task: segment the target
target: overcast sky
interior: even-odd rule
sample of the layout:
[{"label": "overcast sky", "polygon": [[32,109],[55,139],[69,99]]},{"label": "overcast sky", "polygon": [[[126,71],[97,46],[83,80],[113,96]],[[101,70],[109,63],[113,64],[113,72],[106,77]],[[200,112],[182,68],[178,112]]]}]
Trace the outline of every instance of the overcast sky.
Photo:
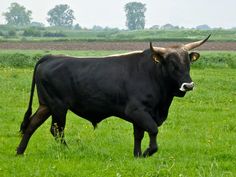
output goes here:
[{"label": "overcast sky", "polygon": [[[236,27],[236,0],[165,0],[137,0],[138,3],[139,2],[145,3],[147,8],[146,14],[146,28],[150,27],[154,25],[163,25],[169,23],[180,26],[189,27],[195,27],[202,24],[207,24],[212,27],[222,27],[227,28]],[[68,4],[73,11],[76,18],[75,23],[79,23],[83,27],[87,27],[89,28],[96,25],[112,27],[125,28],[125,23],[126,19],[124,9],[125,4],[136,0],[5,0],[1,0],[0,9],[0,24],[6,23],[2,13],[7,11],[12,2],[16,2],[24,6],[32,12],[33,21],[41,22],[48,25],[46,20],[48,11],[58,4]]]}]

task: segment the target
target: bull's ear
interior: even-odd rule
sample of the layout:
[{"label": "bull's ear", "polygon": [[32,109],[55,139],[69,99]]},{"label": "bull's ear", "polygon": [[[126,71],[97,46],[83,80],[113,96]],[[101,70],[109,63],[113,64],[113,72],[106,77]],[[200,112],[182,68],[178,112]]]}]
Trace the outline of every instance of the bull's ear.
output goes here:
[{"label": "bull's ear", "polygon": [[155,50],[153,46],[152,47],[152,42],[150,42],[150,49],[152,53],[151,56],[154,62],[156,63],[160,63],[161,61],[161,52],[159,50]]},{"label": "bull's ear", "polygon": [[161,56],[158,54],[154,53],[153,55],[152,53],[152,58],[155,63],[160,63],[161,61]]},{"label": "bull's ear", "polygon": [[194,62],[199,59],[200,55],[199,53],[195,52],[191,52],[189,55],[191,63],[192,62]]}]

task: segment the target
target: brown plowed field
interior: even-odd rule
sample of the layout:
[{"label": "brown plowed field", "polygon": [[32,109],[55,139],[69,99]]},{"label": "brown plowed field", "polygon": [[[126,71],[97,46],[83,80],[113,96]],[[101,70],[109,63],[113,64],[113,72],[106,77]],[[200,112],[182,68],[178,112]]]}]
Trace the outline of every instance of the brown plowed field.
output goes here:
[{"label": "brown plowed field", "polygon": [[[147,42],[0,42],[0,50],[9,49],[33,50],[125,50],[129,51],[136,50],[142,50],[149,47],[149,43]],[[223,51],[221,50],[230,51],[236,51],[236,42],[208,42],[202,46],[197,49],[202,50],[212,50]],[[161,42],[157,43],[154,43],[154,46],[160,46],[162,47],[175,45],[181,43],[173,42]]]}]

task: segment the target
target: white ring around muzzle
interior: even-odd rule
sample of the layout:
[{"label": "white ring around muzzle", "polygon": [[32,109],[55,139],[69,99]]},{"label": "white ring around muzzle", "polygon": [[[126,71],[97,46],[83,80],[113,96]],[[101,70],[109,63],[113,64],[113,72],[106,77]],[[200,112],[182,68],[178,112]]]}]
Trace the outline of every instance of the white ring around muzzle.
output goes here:
[{"label": "white ring around muzzle", "polygon": [[192,90],[194,86],[194,82],[190,82],[192,83],[183,83],[180,88],[179,90],[183,92],[186,92]]}]

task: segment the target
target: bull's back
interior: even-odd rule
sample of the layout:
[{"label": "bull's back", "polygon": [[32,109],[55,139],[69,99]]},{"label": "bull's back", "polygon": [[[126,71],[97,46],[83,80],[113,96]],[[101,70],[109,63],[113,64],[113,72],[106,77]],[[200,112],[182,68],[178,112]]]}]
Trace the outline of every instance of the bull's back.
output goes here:
[{"label": "bull's back", "polygon": [[108,59],[84,59],[60,57],[52,57],[39,65],[36,74],[36,83],[38,90],[39,97],[40,97],[48,104],[52,104],[56,102],[60,102],[77,114],[85,118],[93,116],[106,117],[116,112],[120,111],[127,100],[127,97],[125,93],[125,86],[127,78],[123,65],[118,62],[106,61]]}]

